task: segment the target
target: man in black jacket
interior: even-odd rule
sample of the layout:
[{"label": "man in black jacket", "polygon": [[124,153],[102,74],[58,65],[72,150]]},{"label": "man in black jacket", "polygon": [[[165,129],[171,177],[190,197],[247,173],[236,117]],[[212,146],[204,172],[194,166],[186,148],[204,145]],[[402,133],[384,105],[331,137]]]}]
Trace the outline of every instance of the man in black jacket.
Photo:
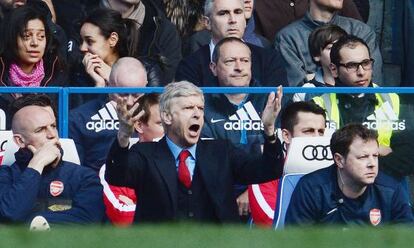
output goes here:
[{"label": "man in black jacket", "polygon": [[280,87],[277,94],[271,92],[262,116],[264,127],[265,142],[263,154],[249,154],[238,149],[234,149],[228,142],[216,140],[199,140],[204,121],[204,100],[202,92],[199,88],[188,82],[183,81],[167,85],[160,99],[160,109],[161,119],[165,132],[165,137],[157,143],[139,143],[128,149],[129,139],[133,131],[132,125],[143,113],[133,114],[138,107],[137,103],[129,111],[126,105],[126,100],[117,100],[117,107],[118,116],[120,121],[117,139],[112,146],[108,157],[105,177],[109,183],[120,186],[133,187],[141,202],[137,205],[134,222],[152,222],[182,220],[194,220],[204,222],[234,222],[238,220],[237,207],[232,185],[236,182],[243,183],[265,182],[281,176],[282,172],[281,162],[282,157],[275,154],[281,146],[276,137],[274,123],[277,116],[280,111],[282,94]]}]

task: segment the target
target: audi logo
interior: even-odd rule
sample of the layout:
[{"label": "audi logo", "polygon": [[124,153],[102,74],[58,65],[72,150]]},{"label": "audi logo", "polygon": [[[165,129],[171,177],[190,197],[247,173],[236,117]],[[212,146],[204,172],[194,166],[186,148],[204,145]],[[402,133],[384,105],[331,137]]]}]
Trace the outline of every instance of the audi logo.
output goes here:
[{"label": "audi logo", "polygon": [[323,146],[325,145],[308,145],[304,147],[302,151],[302,155],[306,160],[311,161],[315,160],[318,161],[329,160],[333,160],[332,154],[329,151],[329,145]]}]

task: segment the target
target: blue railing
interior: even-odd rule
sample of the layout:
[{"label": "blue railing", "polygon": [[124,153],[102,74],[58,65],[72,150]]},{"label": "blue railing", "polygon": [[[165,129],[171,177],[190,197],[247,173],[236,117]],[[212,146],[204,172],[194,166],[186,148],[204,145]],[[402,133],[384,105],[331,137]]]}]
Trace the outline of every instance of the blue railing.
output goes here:
[{"label": "blue railing", "polygon": [[[131,88],[122,88],[108,87],[104,88],[86,87],[68,87],[64,88],[60,87],[31,87],[27,88],[17,87],[0,87],[0,94],[7,93],[36,93],[57,94],[58,100],[59,132],[61,137],[68,137],[69,98],[70,94],[98,94],[121,93],[161,93],[164,89],[161,87]],[[314,88],[294,87],[286,87],[282,90],[285,94],[302,93],[392,93],[405,94],[414,93],[414,87],[378,87],[374,88],[370,87],[366,88],[352,87],[318,87]],[[277,89],[274,87],[207,87],[202,89],[204,93],[268,93],[276,90]]]}]

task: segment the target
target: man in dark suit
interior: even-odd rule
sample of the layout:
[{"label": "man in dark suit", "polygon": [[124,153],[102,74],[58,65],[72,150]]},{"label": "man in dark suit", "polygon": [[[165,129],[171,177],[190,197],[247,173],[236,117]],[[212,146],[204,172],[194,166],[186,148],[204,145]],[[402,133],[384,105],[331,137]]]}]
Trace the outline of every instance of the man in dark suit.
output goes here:
[{"label": "man in dark suit", "polygon": [[148,221],[152,222],[180,220],[192,220],[222,223],[227,222],[235,222],[239,219],[236,201],[233,191],[233,183],[249,184],[268,181],[280,177],[282,173],[282,156],[276,154],[281,145],[276,138],[274,123],[281,107],[282,89],[279,87],[277,94],[273,93],[269,95],[267,103],[262,115],[262,120],[264,127],[265,142],[263,154],[248,154],[234,148],[227,142],[216,140],[198,140],[204,123],[204,98],[201,90],[191,83],[184,81],[167,85],[160,99],[160,113],[166,136],[159,143],[138,143],[128,150],[129,138],[133,131],[133,123],[144,113],[134,114],[138,104],[128,110],[125,100],[119,99],[117,103],[117,110],[120,124],[117,139],[112,146],[108,157],[105,177],[111,184],[131,187],[135,189],[136,193],[140,198],[136,210],[134,222]]},{"label": "man in dark suit", "polygon": [[[205,20],[207,25],[207,29],[211,32],[211,39],[210,44],[202,46],[199,50],[182,60],[179,65],[176,72],[176,81],[187,80],[199,86],[218,86],[218,81],[209,68],[213,51],[216,44],[222,39],[228,37],[234,37],[242,39],[246,26],[243,1],[239,0],[206,0],[204,7],[205,13]],[[285,70],[281,64],[281,58],[271,49],[266,49],[247,43],[252,53],[252,73],[254,81],[259,83],[257,86],[276,86],[287,83],[287,75]]]}]

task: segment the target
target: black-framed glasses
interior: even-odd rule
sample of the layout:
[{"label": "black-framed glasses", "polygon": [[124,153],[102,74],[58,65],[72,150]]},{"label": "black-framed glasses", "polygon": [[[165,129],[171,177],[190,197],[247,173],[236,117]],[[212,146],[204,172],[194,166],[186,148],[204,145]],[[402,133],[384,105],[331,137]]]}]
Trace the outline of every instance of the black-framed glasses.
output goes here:
[{"label": "black-framed glasses", "polygon": [[356,72],[360,66],[365,70],[371,70],[375,60],[371,58],[370,59],[366,59],[358,63],[359,62],[351,62],[343,64],[344,63],[339,63],[339,65],[345,67],[348,72]]}]

